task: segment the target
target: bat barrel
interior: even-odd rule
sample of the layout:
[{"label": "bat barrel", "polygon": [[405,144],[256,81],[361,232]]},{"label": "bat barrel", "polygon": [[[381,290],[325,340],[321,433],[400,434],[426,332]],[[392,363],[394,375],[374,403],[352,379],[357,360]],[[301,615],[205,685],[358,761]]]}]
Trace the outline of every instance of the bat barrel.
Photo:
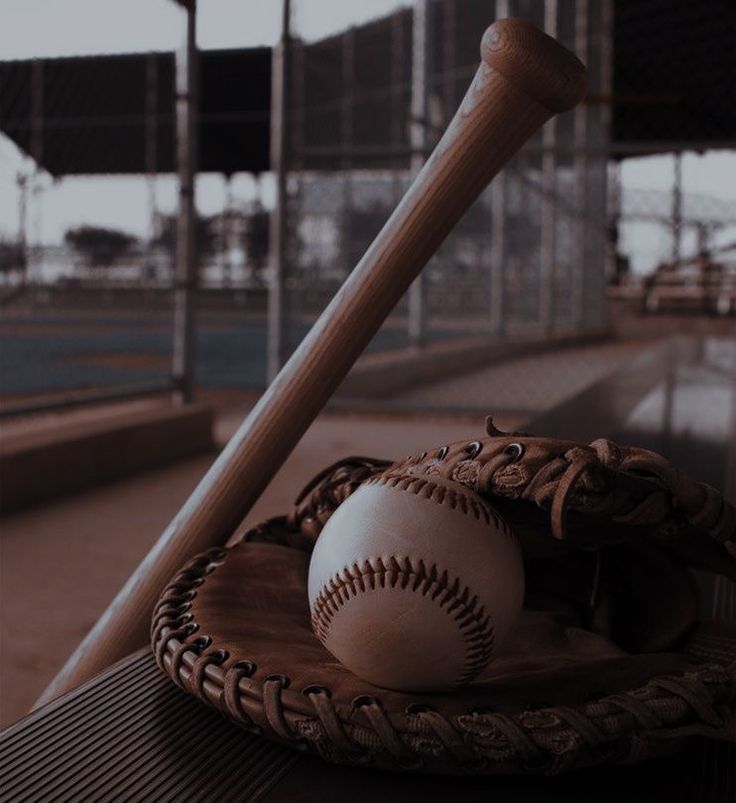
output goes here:
[{"label": "bat barrel", "polygon": [[587,92],[587,70],[577,57],[558,42],[531,24],[521,19],[510,18],[495,22],[486,31],[482,38],[480,50],[483,62],[502,75],[512,84],[554,113],[567,111],[579,103]]}]

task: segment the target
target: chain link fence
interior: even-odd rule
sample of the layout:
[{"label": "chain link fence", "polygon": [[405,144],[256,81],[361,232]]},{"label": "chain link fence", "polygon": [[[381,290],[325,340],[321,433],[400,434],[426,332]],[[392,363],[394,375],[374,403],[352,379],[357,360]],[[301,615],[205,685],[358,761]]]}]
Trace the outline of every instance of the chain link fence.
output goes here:
[{"label": "chain link fence", "polygon": [[291,67],[291,117],[288,135],[288,231],[285,284],[292,345],[335,292],[405,192],[412,177],[456,111],[478,65],[480,36],[495,17],[521,16],[558,37],[588,64],[591,75],[591,101],[547,125],[522,151],[472,207],[424,271],[418,303],[412,304],[408,293],[377,337],[373,348],[404,347],[414,339],[427,342],[488,334],[503,338],[545,338],[553,334],[595,332],[605,326],[607,148],[609,107],[604,101],[610,90],[611,23],[609,3],[446,0],[410,4],[396,3],[379,18],[366,20],[357,15],[353,26],[311,37],[299,30],[299,21],[317,17],[316,0],[298,0],[295,7]]},{"label": "chain link fence", "polygon": [[[2,91],[0,152],[4,177],[1,203],[7,212],[2,233],[4,261],[0,268],[1,340],[0,378],[3,394],[3,409],[59,402],[82,397],[169,387],[171,354],[171,281],[173,256],[166,237],[164,213],[173,214],[172,180],[159,178],[160,146],[173,137],[171,110],[165,108],[165,90],[172,77],[173,60],[152,54],[136,56],[100,56],[17,60],[0,63],[0,87]],[[157,198],[169,196],[160,210]]]},{"label": "chain link fence", "polygon": [[[663,27],[660,0],[377,0],[362,6],[292,0],[286,131],[286,223],[282,257],[284,314],[290,348],[295,346],[350,272],[400,199],[459,105],[478,64],[480,35],[495,17],[520,16],[549,31],[587,62],[592,82],[586,103],[546,124],[473,205],[369,347],[382,352],[478,336],[545,343],[556,336],[598,333],[608,325],[607,282],[616,284],[609,294],[655,312],[676,297],[708,299],[708,309],[736,313],[736,200],[732,182],[735,78],[728,47],[712,46],[727,38],[735,12],[724,0],[674,4]],[[173,52],[0,61],[0,378],[5,406],[73,395],[171,385],[175,243],[177,199]],[[266,382],[267,299],[274,263],[268,236],[276,183],[270,170],[271,48],[201,51],[199,120],[197,377],[200,386],[256,389]],[[244,25],[255,7],[245,2],[231,26]]]},{"label": "chain link fence", "polygon": [[654,0],[619,0],[615,3],[616,57],[614,66],[615,108],[611,136],[613,164],[609,203],[612,246],[616,252],[611,298],[631,302],[644,312],[736,314],[736,191],[732,176],[736,174],[736,66],[732,46],[736,22],[736,7],[727,0],[669,4],[665,21],[662,4]]},{"label": "chain link fence", "polygon": [[[618,192],[612,194],[610,206],[612,229],[617,235],[617,269],[609,295],[615,300],[632,303],[644,312],[701,313],[724,316],[736,314],[736,192],[726,176],[736,171],[736,149],[719,149],[702,155],[687,151],[671,155],[631,158],[619,165],[617,179]],[[652,187],[642,187],[642,175],[653,173]]]},{"label": "chain link fence", "polygon": [[[0,63],[0,291],[0,413],[107,397],[171,390],[174,343],[174,299],[178,195],[174,94],[176,55],[170,52],[17,59]],[[196,229],[198,280],[197,372],[201,383],[213,387],[262,387],[265,382],[266,327],[265,322],[269,213],[264,204],[272,184],[267,176],[270,48],[254,48],[232,55],[230,51],[202,52],[200,71],[202,94],[198,118],[201,140]],[[251,92],[238,92],[230,103],[216,90],[225,75],[239,82],[256,74]],[[231,153],[245,155],[229,161]]]}]

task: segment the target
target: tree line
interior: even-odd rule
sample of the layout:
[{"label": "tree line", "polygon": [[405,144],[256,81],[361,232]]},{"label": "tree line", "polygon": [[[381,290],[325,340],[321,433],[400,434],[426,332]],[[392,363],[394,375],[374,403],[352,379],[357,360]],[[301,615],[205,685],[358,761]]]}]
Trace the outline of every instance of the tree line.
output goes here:
[{"label": "tree line", "polygon": [[[76,255],[81,266],[90,270],[109,269],[149,244],[129,232],[113,228],[88,225],[82,225],[66,230],[64,242]],[[230,219],[225,222],[231,232],[227,242],[243,249],[254,273],[259,274],[266,267],[269,245],[269,212],[262,208],[258,208],[249,213],[229,212]],[[204,217],[199,215],[195,220],[195,243],[197,259],[200,263],[217,253],[221,245],[221,232],[222,220],[220,216]],[[0,239],[0,273],[26,272],[26,250],[17,242]],[[173,261],[176,257],[177,217],[172,215],[160,217],[156,235],[150,245],[169,254]]]}]

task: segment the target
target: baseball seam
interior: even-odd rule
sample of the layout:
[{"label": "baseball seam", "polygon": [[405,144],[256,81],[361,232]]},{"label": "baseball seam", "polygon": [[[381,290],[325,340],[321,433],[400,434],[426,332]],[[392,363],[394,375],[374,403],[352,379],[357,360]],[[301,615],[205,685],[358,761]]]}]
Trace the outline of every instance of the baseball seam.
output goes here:
[{"label": "baseball seam", "polygon": [[436,565],[427,566],[420,560],[415,564],[407,557],[400,562],[394,556],[386,560],[380,558],[366,559],[361,567],[356,563],[337,574],[323,586],[313,604],[312,627],[322,642],[326,642],[330,627],[335,614],[353,597],[380,588],[411,587],[411,591],[431,598],[449,615],[453,617],[464,639],[466,650],[465,662],[455,684],[460,685],[471,680],[486,666],[492,653],[494,642],[494,629],[484,607],[475,595],[456,578],[450,578],[447,571],[440,572]]},{"label": "baseball seam", "polygon": [[458,491],[435,482],[426,477],[407,474],[396,474],[384,473],[366,481],[365,485],[381,485],[400,490],[404,490],[442,505],[446,505],[490,526],[492,524],[509,538],[516,541],[516,537],[509,525],[489,506],[480,499],[473,498],[468,490]]}]

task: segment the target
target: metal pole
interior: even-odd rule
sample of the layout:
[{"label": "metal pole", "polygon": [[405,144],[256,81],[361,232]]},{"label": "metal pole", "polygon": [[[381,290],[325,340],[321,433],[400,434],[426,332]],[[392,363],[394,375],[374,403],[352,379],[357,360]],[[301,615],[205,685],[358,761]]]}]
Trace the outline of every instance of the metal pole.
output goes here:
[{"label": "metal pole", "polygon": [[286,181],[288,165],[288,135],[287,126],[289,93],[290,35],[291,9],[290,0],[283,0],[281,41],[273,50],[272,61],[270,152],[271,169],[276,177],[276,205],[271,215],[269,244],[270,278],[268,297],[267,366],[268,380],[273,380],[286,360],[287,344],[284,280],[287,231],[287,190]]},{"label": "metal pole", "polygon": [[[606,244],[603,284],[601,292],[601,325],[608,327],[610,323],[610,307],[606,290],[608,283],[617,272],[618,241],[621,207],[620,161],[613,169],[613,208],[608,216],[609,225],[615,226],[615,240]],[[601,92],[605,99],[613,96],[613,27],[614,17],[613,0],[603,0],[600,37],[601,47]],[[605,102],[599,106],[600,120],[605,151],[604,155],[595,157],[603,159],[603,191],[604,205],[609,201],[609,161],[612,118],[612,106],[610,102]]]},{"label": "metal pole", "polygon": [[[425,161],[430,145],[430,101],[432,73],[432,26],[430,0],[415,0],[413,12],[412,73],[410,141],[411,151],[411,176],[417,175]],[[416,347],[422,347],[426,340],[426,330],[427,326],[425,273],[420,273],[411,285],[409,295],[408,335],[410,344]]]},{"label": "metal pole", "polygon": [[27,209],[28,187],[28,174],[19,172],[16,177],[19,195],[19,211],[18,247],[20,256],[22,260],[22,268],[21,285],[25,286],[28,281],[29,252],[27,230]]},{"label": "metal pole", "polygon": [[[404,54],[406,50],[406,39],[404,35],[403,18],[398,14],[394,14],[391,19],[391,104],[390,127],[390,140],[393,153],[400,154],[402,147],[406,150],[405,137],[407,133],[405,123],[405,113],[406,109],[403,95],[404,77]],[[403,155],[392,156],[396,161],[392,166],[392,198],[393,206],[397,205],[403,195],[406,183]]]},{"label": "metal pole", "polygon": [[220,221],[220,245],[222,260],[222,287],[231,288],[233,284],[233,269],[231,247],[233,240],[234,216],[234,198],[231,173],[224,176],[224,203],[222,215]]},{"label": "metal pole", "polygon": [[44,62],[39,59],[34,59],[31,68],[31,155],[35,162],[35,167],[38,172],[43,156],[43,123],[44,101]]},{"label": "metal pole", "polygon": [[[506,220],[505,209],[506,171],[504,170],[495,179],[491,189],[492,216],[491,227],[491,241],[489,257],[490,267],[490,318],[489,323],[491,332],[500,337],[504,337],[506,330],[506,278],[505,274],[506,262]],[[496,0],[495,9],[495,19],[501,19],[509,16],[509,0]]]},{"label": "metal pole", "polygon": [[610,163],[606,172],[607,231],[605,277],[608,282],[618,276],[618,267],[620,235],[622,212],[621,163],[617,160]]},{"label": "metal pole", "polygon": [[443,57],[442,70],[442,102],[443,124],[451,118],[457,104],[456,79],[455,73],[456,63],[456,36],[458,9],[456,0],[444,0],[443,4],[442,31],[443,35],[442,40]]},{"label": "metal pole", "polygon": [[391,102],[390,135],[391,146],[397,150],[401,147],[405,133],[404,120],[404,110],[402,93],[403,85],[403,55],[405,51],[405,42],[403,32],[402,17],[396,13],[391,19]]},{"label": "metal pole", "polygon": [[708,223],[700,222],[696,224],[696,235],[697,251],[700,252],[710,249],[710,240],[715,226],[709,226]]},{"label": "metal pole", "polygon": [[[43,157],[44,133],[44,61],[34,58],[31,69],[31,155],[34,161],[34,166],[31,181],[32,213],[33,212],[31,244],[27,249],[29,258],[25,271],[26,281],[32,278],[31,261],[34,256],[41,262],[43,261],[42,234],[41,183],[40,174]],[[43,270],[40,266],[39,276],[40,280]]]},{"label": "metal pole", "polygon": [[682,244],[682,156],[679,152],[674,155],[674,176],[672,196],[672,252],[671,259],[673,268],[677,269],[680,265]]},{"label": "metal pole", "polygon": [[148,239],[146,251],[146,268],[151,274],[145,278],[152,279],[156,276],[154,260],[154,243],[158,233],[156,188],[158,100],[158,66],[157,55],[152,52],[147,54],[146,63],[145,86],[146,107],[145,122],[145,161],[149,211],[149,224]]},{"label": "metal pole", "polygon": [[[574,191],[577,213],[574,225],[572,274],[570,286],[572,319],[573,327],[580,329],[584,327],[586,317],[585,312],[586,295],[585,290],[586,279],[585,260],[587,189],[587,147],[588,127],[587,123],[588,105],[580,104],[574,110]],[[587,51],[589,30],[588,0],[575,0],[575,31],[574,52],[583,62],[587,63]]]},{"label": "metal pole", "polygon": [[196,134],[197,87],[196,0],[192,0],[186,7],[186,29],[183,43],[176,55],[176,116],[177,160],[179,179],[179,212],[177,230],[176,264],[174,288],[174,351],[173,360],[174,400],[179,403],[192,402],[195,382],[195,331],[194,324],[195,296],[197,280],[195,188],[197,143]]},{"label": "metal pole", "polygon": [[340,177],[342,196],[342,213],[343,225],[347,227],[347,236],[342,237],[343,247],[341,256],[344,261],[342,265],[344,272],[343,277],[347,276],[352,269],[355,260],[360,258],[360,254],[354,254],[353,231],[354,227],[352,181],[354,131],[353,96],[356,90],[355,77],[355,28],[351,27],[343,33],[341,38],[342,48],[342,77],[340,119]]},{"label": "metal pole", "polygon": [[489,326],[491,334],[501,338],[506,337],[509,317],[508,257],[507,222],[505,209],[509,167],[498,175],[491,188],[491,241],[489,250],[490,278],[490,305]]},{"label": "metal pole", "polygon": [[[542,133],[542,167],[541,252],[540,322],[543,332],[548,333],[554,330],[556,246],[556,205],[554,199],[556,184],[556,156],[555,149],[557,129],[556,118],[552,118],[545,126]],[[556,39],[558,28],[558,0],[545,0],[545,11],[544,28],[546,33]]]}]

